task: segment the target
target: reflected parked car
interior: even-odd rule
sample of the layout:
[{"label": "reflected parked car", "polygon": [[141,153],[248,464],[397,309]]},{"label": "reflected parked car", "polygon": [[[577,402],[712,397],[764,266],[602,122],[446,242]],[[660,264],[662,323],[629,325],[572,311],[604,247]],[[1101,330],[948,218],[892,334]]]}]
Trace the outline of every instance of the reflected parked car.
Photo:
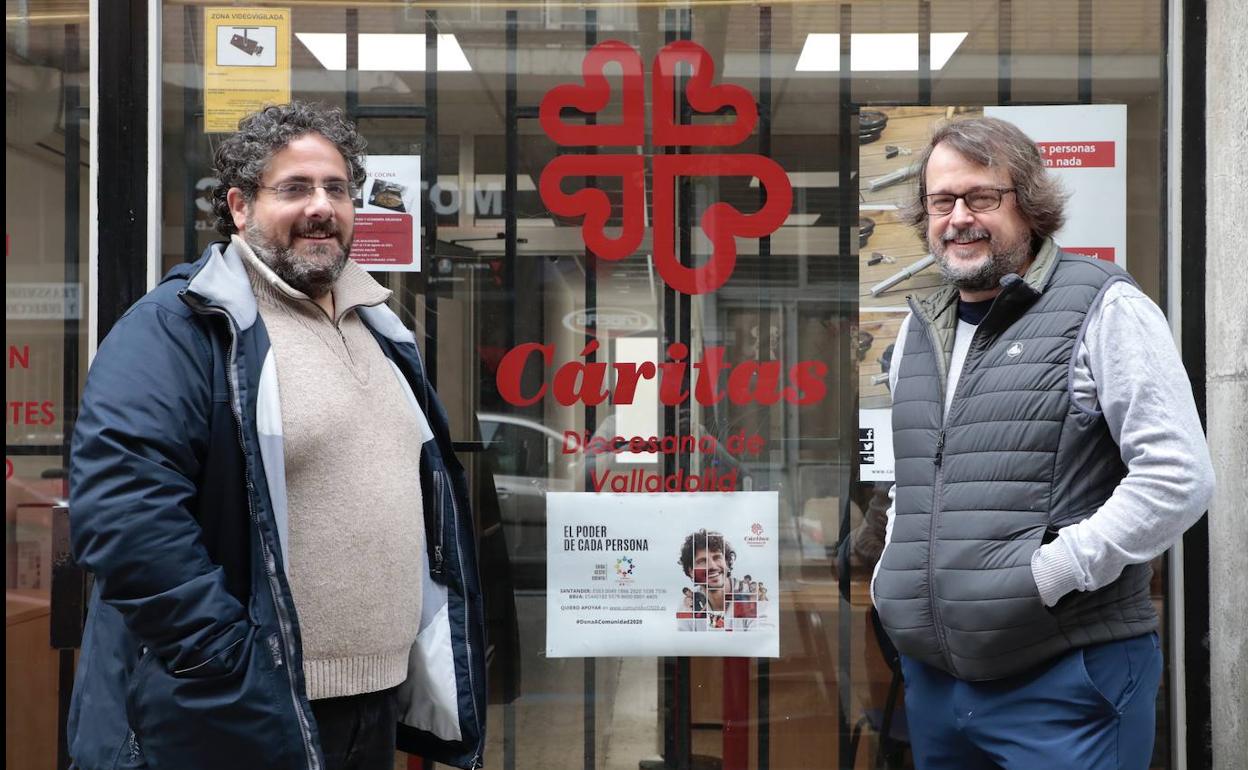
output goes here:
[{"label": "reflected parked car", "polygon": [[[524,416],[495,413],[478,413],[481,435],[494,467],[494,480],[504,534],[517,588],[542,589],[545,585],[546,555],[546,496],[548,492],[569,492],[589,488],[581,482],[585,471],[585,454],[579,446],[572,452],[563,452],[564,436],[558,431]],[[740,489],[752,489],[753,481],[749,471],[739,460],[722,449],[722,442],[713,455],[703,458],[703,463],[713,463],[723,472],[736,470]],[[595,457],[593,469],[598,474],[623,466],[626,472],[638,466],[619,454],[607,453]],[[595,436],[614,436],[616,431],[615,417],[609,414],[597,427]]]},{"label": "reflected parked car", "polygon": [[481,412],[478,417],[483,442],[491,455],[495,471],[494,481],[506,543],[517,588],[541,588],[545,582],[546,538],[546,495],[548,491],[576,491],[576,473],[580,469],[579,455],[562,454],[562,437],[560,433],[531,419],[520,416]]}]

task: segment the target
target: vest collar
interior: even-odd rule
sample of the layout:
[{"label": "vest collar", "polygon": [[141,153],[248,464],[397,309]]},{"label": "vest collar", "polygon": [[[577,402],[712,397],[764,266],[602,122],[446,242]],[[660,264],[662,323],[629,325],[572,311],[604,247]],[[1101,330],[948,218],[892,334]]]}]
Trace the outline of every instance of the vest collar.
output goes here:
[{"label": "vest collar", "polygon": [[[1008,312],[993,312],[985,321],[991,318],[1013,317],[1018,306],[1028,306],[1043,293],[1051,281],[1060,260],[1061,252],[1052,238],[1045,238],[1034,260],[1023,278],[1013,273],[1001,279],[1003,290],[996,305],[1005,305],[1000,309]],[[922,299],[909,298],[912,312],[932,327],[936,334],[945,362],[951,358],[957,323],[957,310],[958,290],[953,285],[945,284]]]},{"label": "vest collar", "polygon": [[[1021,279],[1015,274],[1006,275],[1002,280],[1002,286],[1006,287],[1021,280],[1038,295],[1044,292],[1051,281],[1060,260],[1060,250],[1051,238],[1045,238],[1035,258],[1026,273]],[[953,322],[949,322],[945,316],[951,309],[955,310],[959,291],[951,285],[944,284],[934,292],[920,299],[916,303],[925,319],[932,323],[956,326],[956,312],[952,313]]]},{"label": "vest collar", "polygon": [[1043,293],[1051,281],[1060,260],[1060,250],[1052,238],[1045,238],[1031,266],[1022,278],[1036,293]]}]

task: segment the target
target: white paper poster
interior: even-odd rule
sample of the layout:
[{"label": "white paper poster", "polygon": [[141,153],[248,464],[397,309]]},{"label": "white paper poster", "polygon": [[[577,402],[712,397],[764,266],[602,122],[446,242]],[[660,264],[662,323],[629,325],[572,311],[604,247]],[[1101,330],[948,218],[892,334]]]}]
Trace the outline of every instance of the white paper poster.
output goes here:
[{"label": "white paper poster", "polygon": [[778,492],[701,492],[637,494],[555,493],[547,494],[547,657],[686,656],[779,657]]},{"label": "white paper poster", "polygon": [[859,456],[860,480],[864,482],[891,481],[895,478],[891,416],[891,409],[861,409],[859,413],[859,441],[858,450]]},{"label": "white paper poster", "polygon": [[356,212],[351,257],[369,271],[417,271],[421,270],[420,247],[421,207],[421,156],[369,155],[366,159],[367,178],[355,203]]},{"label": "white paper poster", "polygon": [[992,106],[983,108],[985,115],[1006,120],[1016,125],[1037,143],[1049,172],[1058,177],[1071,196],[1066,206],[1067,222],[1054,236],[1055,241],[1065,250],[1112,261],[1125,268],[1126,244],[1126,153],[1127,107],[1123,105],[1061,105],[1057,106]]}]

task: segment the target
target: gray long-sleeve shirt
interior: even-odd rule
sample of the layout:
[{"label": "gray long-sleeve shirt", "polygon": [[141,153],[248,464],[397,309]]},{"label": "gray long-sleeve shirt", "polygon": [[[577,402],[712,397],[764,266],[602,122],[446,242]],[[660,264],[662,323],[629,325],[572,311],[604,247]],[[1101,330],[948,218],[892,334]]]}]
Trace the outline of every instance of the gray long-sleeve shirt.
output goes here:
[{"label": "gray long-sleeve shirt", "polygon": [[[1114,582],[1127,565],[1147,562],[1169,548],[1205,511],[1213,492],[1214,474],[1206,440],[1197,413],[1189,381],[1161,310],[1133,284],[1119,281],[1107,289],[1099,305],[1092,308],[1083,340],[1077,349],[1073,381],[1073,397],[1083,406],[1102,411],[1128,473],[1097,513],[1060,531],[1056,539],[1037,550],[1032,559],[1032,570],[1041,599],[1050,607],[1070,591],[1092,591]],[[946,412],[958,381],[975,326],[959,320],[946,391]],[[890,372],[890,385],[895,387],[910,319],[907,315],[899,330]],[[891,537],[896,505],[889,505],[885,549]]]}]

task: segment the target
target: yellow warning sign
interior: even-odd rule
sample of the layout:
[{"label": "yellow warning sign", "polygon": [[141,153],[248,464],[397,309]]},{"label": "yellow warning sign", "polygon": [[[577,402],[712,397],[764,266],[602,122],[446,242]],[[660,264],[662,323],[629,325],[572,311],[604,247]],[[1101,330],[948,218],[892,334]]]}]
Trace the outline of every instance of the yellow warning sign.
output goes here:
[{"label": "yellow warning sign", "polygon": [[291,89],[291,38],[290,9],[270,8],[210,7],[204,9],[206,50],[204,60],[205,132],[235,132],[242,117],[266,105],[290,102]]}]

